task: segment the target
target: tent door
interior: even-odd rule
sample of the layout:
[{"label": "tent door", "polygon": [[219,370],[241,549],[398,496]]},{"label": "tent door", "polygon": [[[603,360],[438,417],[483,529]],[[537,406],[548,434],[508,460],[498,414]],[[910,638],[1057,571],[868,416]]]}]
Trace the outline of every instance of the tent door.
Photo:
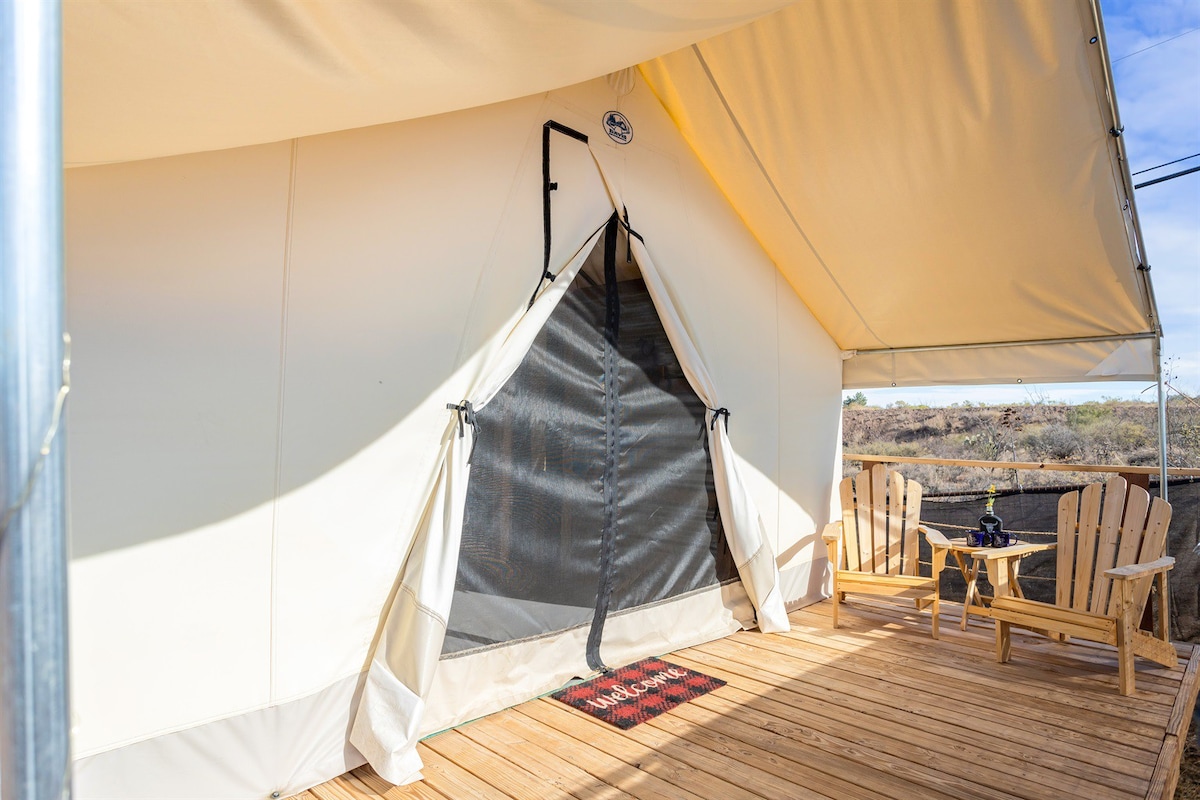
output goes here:
[{"label": "tent door", "polygon": [[586,658],[590,669],[605,669],[600,654],[606,618],[737,578],[737,572],[722,532],[706,432],[706,407],[689,385],[628,248],[624,230],[614,214],[601,239],[510,380],[476,416],[477,438],[471,466],[457,579],[443,653],[447,657],[589,625]]}]

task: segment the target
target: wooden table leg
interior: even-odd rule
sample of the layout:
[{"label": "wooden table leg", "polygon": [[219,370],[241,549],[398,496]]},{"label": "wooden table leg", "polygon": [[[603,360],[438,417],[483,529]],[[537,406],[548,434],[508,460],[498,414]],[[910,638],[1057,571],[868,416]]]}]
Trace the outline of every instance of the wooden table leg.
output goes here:
[{"label": "wooden table leg", "polygon": [[[989,572],[989,578],[993,585],[995,592],[994,597],[998,598],[1010,596],[1011,592],[1010,585],[1010,572],[1009,568],[1003,568]],[[997,574],[990,574],[994,572]]]},{"label": "wooden table leg", "polygon": [[1010,580],[1010,586],[1014,596],[1023,599],[1024,595],[1018,580],[1020,560],[1022,559],[1018,558],[1009,560]]},{"label": "wooden table leg", "polygon": [[967,583],[960,626],[961,630],[966,631],[968,622],[969,610],[977,598],[982,606],[977,584],[979,564],[973,560],[973,567],[968,567],[962,554],[955,552],[955,556],[961,571]]}]

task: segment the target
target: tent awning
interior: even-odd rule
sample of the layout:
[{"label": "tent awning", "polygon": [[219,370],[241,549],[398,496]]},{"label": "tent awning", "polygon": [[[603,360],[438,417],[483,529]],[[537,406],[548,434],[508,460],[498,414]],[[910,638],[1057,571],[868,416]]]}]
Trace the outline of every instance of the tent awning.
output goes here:
[{"label": "tent awning", "polygon": [[731,32],[642,65],[644,73],[690,142],[799,295],[847,355],[843,384],[848,388],[946,383],[1038,382],[1153,377],[1154,306],[1141,262],[1139,237],[1109,94],[1102,36],[1089,1],[883,3],[866,1],[799,4]]},{"label": "tent awning", "polygon": [[229,2],[68,2],[65,7],[65,151],[68,164],[99,163],[245,145],[434,114],[557,88],[640,63],[641,71],[688,141],[787,280],[844,352],[845,387],[1154,378],[1158,326],[1121,141],[1098,11],[1091,0],[901,2],[850,0],[782,4],[777,0],[715,0],[691,3],[422,0],[402,4],[324,0],[278,4]]}]

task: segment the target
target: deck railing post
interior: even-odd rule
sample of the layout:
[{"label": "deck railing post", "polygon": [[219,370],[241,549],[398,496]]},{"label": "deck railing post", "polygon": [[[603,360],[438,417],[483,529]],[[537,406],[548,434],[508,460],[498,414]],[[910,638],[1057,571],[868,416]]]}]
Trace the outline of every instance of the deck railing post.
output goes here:
[{"label": "deck railing post", "polygon": [[1165,380],[1162,368],[1162,356],[1161,337],[1155,339],[1155,358],[1157,385],[1158,419],[1158,428],[1160,459],[1160,484],[1159,491],[1161,498],[1165,501],[1169,501],[1168,465],[1168,449],[1166,407]]},{"label": "deck railing post", "polygon": [[67,702],[66,559],[63,439],[54,435],[65,396],[63,318],[61,88],[61,9],[58,0],[0,1],[0,795],[6,800],[60,800],[70,793],[69,716]]},{"label": "deck railing post", "polygon": [[1149,491],[1150,487],[1150,477],[1149,473],[1137,473],[1119,472],[1118,475],[1126,480],[1129,485],[1134,485],[1138,486]]}]

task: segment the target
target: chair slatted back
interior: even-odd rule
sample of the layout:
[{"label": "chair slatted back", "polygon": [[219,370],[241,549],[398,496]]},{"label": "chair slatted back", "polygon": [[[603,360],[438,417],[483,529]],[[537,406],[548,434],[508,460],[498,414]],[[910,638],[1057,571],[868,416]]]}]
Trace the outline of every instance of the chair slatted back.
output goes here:
[{"label": "chair slatted back", "polygon": [[[1160,498],[1151,498],[1144,488],[1128,485],[1125,479],[1117,476],[1102,484],[1092,484],[1079,491],[1062,495],[1058,508],[1058,540],[1056,605],[1106,615],[1115,615],[1117,599],[1113,590],[1113,580],[1103,575],[1108,569],[1154,561],[1164,554],[1167,530],[1171,516],[1171,506]],[[1150,580],[1143,580],[1134,592],[1135,615],[1140,617],[1149,596]]]},{"label": "chair slatted back", "polygon": [[839,485],[843,527],[843,569],[889,575],[919,575],[918,537],[922,490],[921,484],[915,481],[906,481],[900,473],[887,470],[885,465],[877,464],[869,471],[865,470],[843,479]]}]

